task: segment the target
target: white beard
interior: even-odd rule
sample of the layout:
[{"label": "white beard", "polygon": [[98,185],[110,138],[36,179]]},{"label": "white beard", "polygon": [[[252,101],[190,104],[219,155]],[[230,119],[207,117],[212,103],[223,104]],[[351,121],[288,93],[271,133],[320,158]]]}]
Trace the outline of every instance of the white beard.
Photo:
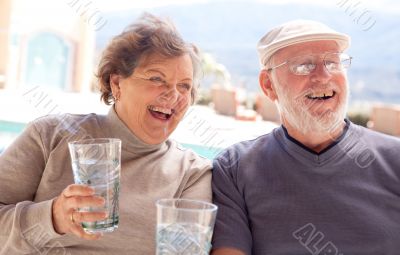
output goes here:
[{"label": "white beard", "polygon": [[[277,79],[274,71],[272,74],[272,81],[274,85],[274,88],[279,99],[276,103],[281,115],[282,123],[284,118],[291,126],[304,135],[307,134],[312,134],[322,136],[333,134],[343,122],[344,118],[345,118],[348,106],[348,84],[346,79],[346,86],[343,91],[338,85],[332,82],[321,85],[316,85],[298,95],[291,95],[290,90],[290,84],[280,84]],[[311,108],[316,107],[313,103],[314,102],[307,99],[305,95],[322,88],[329,89],[333,89],[336,93],[335,97],[339,97],[339,104],[335,110],[328,109],[324,110],[318,109],[319,113]]]}]

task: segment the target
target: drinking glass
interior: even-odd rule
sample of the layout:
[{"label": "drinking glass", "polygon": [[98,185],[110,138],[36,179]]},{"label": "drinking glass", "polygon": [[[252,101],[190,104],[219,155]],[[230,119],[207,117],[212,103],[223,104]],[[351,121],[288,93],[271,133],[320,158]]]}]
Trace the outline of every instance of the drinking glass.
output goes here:
[{"label": "drinking glass", "polygon": [[109,217],[104,220],[92,222],[82,222],[82,227],[87,233],[108,232],[112,232],[118,227],[119,219],[119,195],[120,185],[121,153],[121,140],[110,138],[98,138],[69,142],[68,144],[71,157],[74,180],[75,184],[80,184],[87,185],[95,189],[95,196],[100,196],[105,199],[105,203],[104,207],[92,207],[78,208],[79,211],[106,211]]},{"label": "drinking glass", "polygon": [[208,255],[211,248],[211,241],[217,210],[217,206],[213,204],[201,201],[184,199],[161,199],[156,202],[157,210],[157,250],[156,255],[170,255],[174,254],[187,255]]}]

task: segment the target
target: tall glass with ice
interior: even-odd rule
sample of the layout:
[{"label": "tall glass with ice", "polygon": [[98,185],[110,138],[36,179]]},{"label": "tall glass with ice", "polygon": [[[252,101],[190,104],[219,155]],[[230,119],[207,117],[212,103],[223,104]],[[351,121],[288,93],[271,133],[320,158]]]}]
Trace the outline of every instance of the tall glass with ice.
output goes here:
[{"label": "tall glass with ice", "polygon": [[156,255],[169,255],[173,254],[188,255],[208,255],[211,248],[211,241],[217,210],[217,206],[213,204],[201,201],[184,199],[161,199],[156,202],[157,210],[157,250]]},{"label": "tall glass with ice", "polygon": [[105,232],[111,232],[118,227],[119,219],[119,200],[120,180],[121,158],[121,140],[110,138],[99,138],[95,139],[88,139],[70,142],[68,144],[70,153],[75,184],[81,184],[91,186],[95,191],[95,195],[103,197],[105,201],[104,207],[95,207],[79,208],[79,211],[104,211],[108,212],[108,218],[102,221],[88,222],[82,222],[82,226],[86,232],[90,233]]}]

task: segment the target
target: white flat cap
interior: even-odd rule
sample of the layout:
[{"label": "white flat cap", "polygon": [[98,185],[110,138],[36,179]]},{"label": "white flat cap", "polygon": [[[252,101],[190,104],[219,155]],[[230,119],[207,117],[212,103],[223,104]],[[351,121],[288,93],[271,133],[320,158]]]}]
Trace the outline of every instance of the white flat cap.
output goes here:
[{"label": "white flat cap", "polygon": [[306,42],[324,40],[332,40],[337,42],[342,52],[348,48],[350,44],[350,38],[348,35],[340,33],[325,25],[319,22],[308,20],[295,20],[283,24],[274,28],[261,38],[257,46],[258,53],[261,65],[264,66],[273,54],[279,50],[285,47],[296,44]]}]

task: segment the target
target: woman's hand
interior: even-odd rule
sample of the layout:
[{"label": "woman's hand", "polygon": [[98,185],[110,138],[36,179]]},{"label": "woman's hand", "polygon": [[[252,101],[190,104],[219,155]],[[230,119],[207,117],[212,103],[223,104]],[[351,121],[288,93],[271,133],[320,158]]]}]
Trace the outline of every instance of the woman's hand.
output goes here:
[{"label": "woman's hand", "polygon": [[56,232],[60,234],[71,233],[81,238],[89,240],[97,240],[102,234],[89,234],[84,231],[81,225],[81,222],[92,222],[102,220],[104,220],[107,216],[106,212],[80,212],[76,209],[86,207],[103,207],[105,202],[102,197],[94,196],[94,189],[88,186],[84,185],[71,184],[63,190],[63,192],[53,201],[52,211],[53,225]]}]

